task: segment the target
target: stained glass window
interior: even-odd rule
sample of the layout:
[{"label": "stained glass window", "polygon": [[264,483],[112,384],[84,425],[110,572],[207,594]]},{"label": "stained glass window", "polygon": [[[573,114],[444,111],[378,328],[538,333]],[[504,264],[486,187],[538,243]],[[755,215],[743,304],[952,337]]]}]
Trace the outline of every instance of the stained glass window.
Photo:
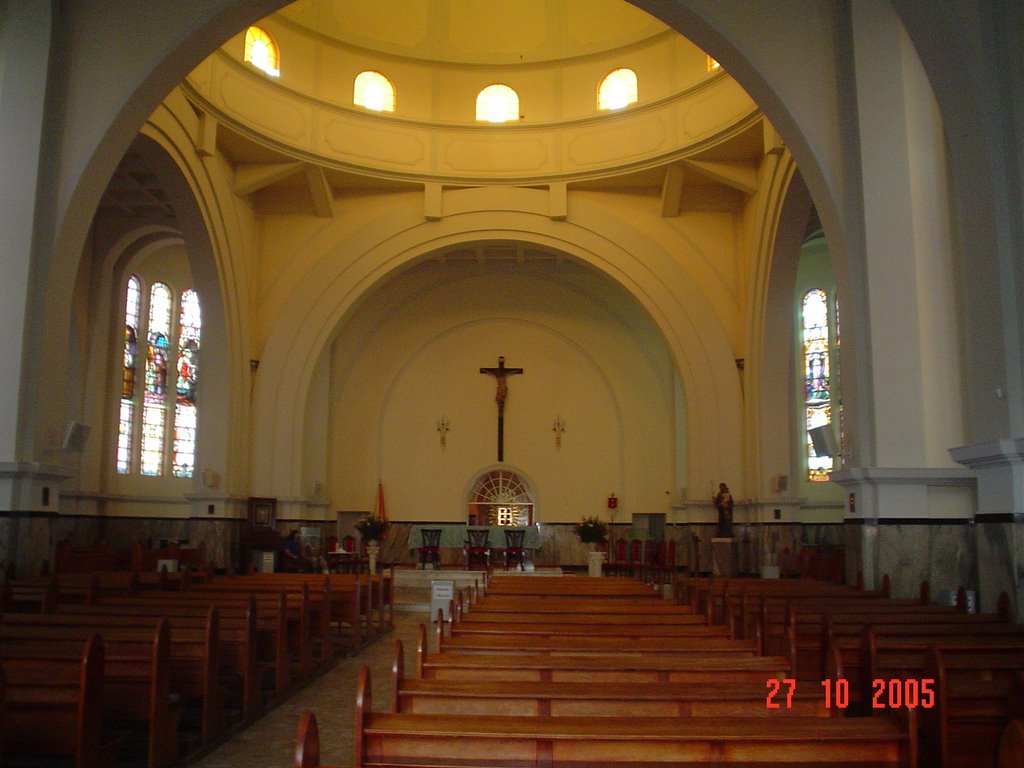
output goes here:
[{"label": "stained glass window", "polygon": [[137,364],[137,341],[140,306],[140,282],[136,276],[132,274],[127,281],[125,311],[125,326],[123,346],[121,400],[119,411],[119,426],[117,447],[116,472],[123,474],[129,473],[131,467],[131,449],[134,433],[134,404]]},{"label": "stained glass window", "polygon": [[483,89],[478,95],[476,102],[476,120],[484,122],[492,122],[496,123],[513,121],[519,119],[519,99],[517,93],[509,86],[502,84],[492,84]]},{"label": "stained glass window", "polygon": [[393,112],[395,108],[395,90],[391,81],[381,73],[373,71],[365,71],[357,75],[354,84],[354,91],[353,100],[355,104],[371,110]]},{"label": "stained glass window", "polygon": [[802,329],[805,407],[808,481],[827,481],[829,472],[833,469],[833,458],[829,456],[817,456],[808,430],[831,423],[832,411],[830,376],[830,355],[827,294],[821,289],[811,289],[804,294],[801,313]]},{"label": "stained glass window", "polygon": [[278,77],[280,73],[280,55],[278,46],[267,32],[258,26],[250,26],[246,32],[243,59],[257,68],[274,77]]},{"label": "stained glass window", "polygon": [[196,424],[196,387],[199,362],[201,323],[199,300],[195,290],[184,291],[181,297],[179,321],[175,417],[174,423],[173,470],[174,477],[192,477],[194,472]]},{"label": "stained glass window", "polygon": [[170,290],[164,283],[155,283],[150,292],[147,353],[143,410],[143,429],[141,451],[141,470],[143,475],[158,476],[163,474],[163,462],[165,450],[166,392],[168,369],[170,328],[173,298]]},{"label": "stained glass window", "polygon": [[637,102],[638,98],[638,86],[637,77],[634,71],[627,68],[621,68],[613,71],[604,77],[600,84],[598,92],[598,108],[604,110],[611,110],[620,109]]}]

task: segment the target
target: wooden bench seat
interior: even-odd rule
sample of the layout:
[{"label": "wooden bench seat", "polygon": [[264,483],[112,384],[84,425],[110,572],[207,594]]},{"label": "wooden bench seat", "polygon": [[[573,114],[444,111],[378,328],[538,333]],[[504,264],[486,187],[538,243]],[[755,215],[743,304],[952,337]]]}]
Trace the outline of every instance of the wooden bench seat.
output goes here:
[{"label": "wooden bench seat", "polygon": [[516,654],[564,653],[569,652],[578,654],[591,653],[602,655],[611,665],[618,654],[650,653],[671,656],[684,656],[712,652],[720,654],[755,655],[759,652],[754,642],[710,635],[686,636],[639,636],[628,638],[621,635],[609,635],[513,634],[500,635],[467,633],[441,638],[439,649],[446,653],[500,652]]},{"label": "wooden bench seat", "polygon": [[[772,721],[772,728],[764,728],[764,717],[638,718],[624,717],[508,716],[503,717],[374,713],[371,706],[369,670],[364,666],[360,673],[356,701],[355,766],[444,765],[486,766],[585,766],[706,765],[710,758],[718,764],[763,762],[781,765],[805,765],[916,766],[916,725],[913,711],[904,725],[895,718],[859,718],[785,717]],[[318,754],[318,745],[297,745],[297,765],[314,765],[300,762]]]},{"label": "wooden bench seat", "polygon": [[654,685],[595,685],[591,683],[565,682],[516,681],[513,685],[506,680],[465,680],[407,679],[404,675],[404,650],[401,640],[395,640],[392,669],[392,711],[423,714],[514,715],[619,716],[644,717],[733,716],[830,716],[819,689],[804,688],[794,691],[787,701],[785,688],[779,697],[780,706],[769,708],[765,681],[730,683],[661,683]]}]

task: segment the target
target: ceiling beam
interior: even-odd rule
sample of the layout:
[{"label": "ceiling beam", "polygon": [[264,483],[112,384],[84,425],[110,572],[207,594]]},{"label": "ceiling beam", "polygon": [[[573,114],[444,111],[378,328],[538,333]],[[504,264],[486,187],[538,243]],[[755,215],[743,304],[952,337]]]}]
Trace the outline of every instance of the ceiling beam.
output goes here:
[{"label": "ceiling beam", "polygon": [[315,213],[319,218],[334,218],[334,201],[333,192],[323,169],[319,166],[307,164],[305,168],[305,174],[312,200]]},{"label": "ceiling beam", "polygon": [[737,162],[715,161],[703,161],[687,159],[683,161],[686,166],[711,179],[749,195],[755,194],[759,190],[757,171],[749,165]]},{"label": "ceiling beam", "polygon": [[674,164],[666,167],[666,174],[663,182],[661,198],[663,218],[673,218],[679,216],[681,210],[683,183],[683,167]]},{"label": "ceiling beam", "polygon": [[246,196],[285,179],[303,170],[303,164],[299,162],[288,162],[286,163],[243,163],[236,165],[234,189],[235,193],[240,196]]}]

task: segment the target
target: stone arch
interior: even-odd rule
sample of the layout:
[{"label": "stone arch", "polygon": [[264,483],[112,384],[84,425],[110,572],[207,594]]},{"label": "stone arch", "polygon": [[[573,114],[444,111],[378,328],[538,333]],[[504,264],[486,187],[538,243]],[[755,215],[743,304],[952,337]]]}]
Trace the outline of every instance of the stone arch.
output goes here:
[{"label": "stone arch", "polygon": [[[436,223],[418,220],[393,206],[388,216],[368,224],[357,234],[341,241],[322,238],[316,266],[293,290],[287,302],[275,310],[276,319],[265,345],[253,400],[254,432],[265,437],[254,443],[253,474],[261,483],[253,492],[290,498],[300,495],[302,427],[307,395],[315,366],[356,301],[392,272],[438,249],[468,242],[492,240],[518,240],[567,253],[611,277],[644,307],[660,330],[673,357],[688,404],[688,465],[696,482],[723,474],[739,477],[742,395],[730,342],[713,309],[671,253],[622,221],[609,222],[605,213],[582,202],[575,206],[572,222],[554,222],[547,213],[547,194],[538,190],[483,188],[452,193],[451,214]],[[331,254],[343,249],[349,258],[342,264]]]}]

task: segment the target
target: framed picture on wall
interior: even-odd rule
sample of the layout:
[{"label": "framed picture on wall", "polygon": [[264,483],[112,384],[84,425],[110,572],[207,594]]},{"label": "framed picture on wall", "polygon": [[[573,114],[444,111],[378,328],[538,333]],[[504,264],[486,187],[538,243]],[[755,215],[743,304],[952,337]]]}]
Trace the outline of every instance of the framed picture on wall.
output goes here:
[{"label": "framed picture on wall", "polygon": [[251,497],[249,500],[249,524],[255,527],[266,527],[271,528],[275,525],[276,505],[276,499],[272,498],[265,498]]}]

